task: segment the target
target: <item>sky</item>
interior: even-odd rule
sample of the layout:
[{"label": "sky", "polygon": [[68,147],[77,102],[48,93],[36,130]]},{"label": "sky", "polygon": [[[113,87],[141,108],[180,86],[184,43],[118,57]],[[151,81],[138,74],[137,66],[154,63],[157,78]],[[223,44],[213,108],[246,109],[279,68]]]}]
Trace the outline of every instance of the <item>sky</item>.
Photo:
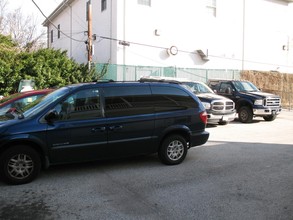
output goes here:
[{"label": "sky", "polygon": [[[39,28],[42,28],[42,24],[45,19],[45,18],[38,9],[35,5],[32,0],[8,0],[7,11],[12,11],[16,9],[21,8],[21,10],[24,16],[33,16],[36,21]],[[49,16],[56,8],[62,1],[63,0],[34,0],[35,4],[36,3],[46,16]]]}]

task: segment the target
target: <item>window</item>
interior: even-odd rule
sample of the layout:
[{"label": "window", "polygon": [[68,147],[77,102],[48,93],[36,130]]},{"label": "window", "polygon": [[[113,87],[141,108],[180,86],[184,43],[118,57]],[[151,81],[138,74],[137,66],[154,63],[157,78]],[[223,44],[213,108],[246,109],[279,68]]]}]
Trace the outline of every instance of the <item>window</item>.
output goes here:
[{"label": "window", "polygon": [[131,87],[110,87],[104,89],[105,93],[105,113],[106,117],[118,117],[136,115],[145,114],[149,114],[154,112],[153,101],[151,96],[149,87],[145,86],[133,86]]},{"label": "window", "polygon": [[99,92],[97,89],[88,89],[86,90],[78,91],[78,92],[70,96],[64,101],[56,106],[56,110],[59,114],[59,120],[70,120],[91,119],[95,118],[100,117],[102,116],[100,107]]},{"label": "window", "polygon": [[142,5],[151,6],[151,0],[138,0],[138,4]]},{"label": "window", "polygon": [[227,93],[233,89],[229,82],[224,82],[222,83],[221,83],[219,91],[219,93]]},{"label": "window", "polygon": [[154,99],[155,111],[158,112],[163,112],[181,110],[185,110],[191,108],[197,108],[198,106],[197,102],[188,94],[184,91],[177,88],[167,87],[162,87],[152,86],[152,92],[154,95]]},{"label": "window", "polygon": [[60,39],[60,24],[58,24],[58,39]]},{"label": "window", "polygon": [[107,0],[101,0],[101,11],[103,11],[107,9]]},{"label": "window", "polygon": [[53,30],[51,30],[51,43],[53,43],[53,38],[54,40],[53,36],[54,32],[53,34]]},{"label": "window", "polygon": [[206,4],[207,13],[210,15],[213,15],[211,16],[216,17],[216,0],[206,0],[207,3]]}]

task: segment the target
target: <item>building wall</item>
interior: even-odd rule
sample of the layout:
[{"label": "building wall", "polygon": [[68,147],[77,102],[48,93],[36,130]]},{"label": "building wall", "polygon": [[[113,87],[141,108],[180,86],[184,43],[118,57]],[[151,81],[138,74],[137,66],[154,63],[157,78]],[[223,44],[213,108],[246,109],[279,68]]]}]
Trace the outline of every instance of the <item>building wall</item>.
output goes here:
[{"label": "building wall", "polygon": [[[92,0],[93,16],[93,33],[98,36],[94,44],[95,51],[92,62],[101,63],[108,63],[124,65],[174,66],[190,68],[221,69],[241,69],[276,70],[284,72],[293,72],[292,42],[293,36],[292,30],[293,12],[292,5],[280,0],[217,0],[216,17],[207,11],[206,1],[182,0],[161,0],[151,1],[151,7],[137,4],[137,0],[107,0],[107,9],[101,13],[101,1]],[[67,49],[70,56],[80,63],[87,63],[86,48],[84,42],[87,38],[83,32],[87,30],[87,23],[85,19],[86,3],[82,1],[76,0],[72,2],[72,15],[70,20],[69,7],[53,21],[70,31],[68,27],[71,20],[72,35],[81,42],[71,40],[66,37],[59,41],[55,40],[51,47]],[[167,51],[171,46],[178,47],[178,55],[170,55]],[[209,62],[202,59],[197,50],[201,50],[208,55]],[[129,46],[120,45],[119,40],[128,42]],[[54,28],[50,25],[49,29]]]}]

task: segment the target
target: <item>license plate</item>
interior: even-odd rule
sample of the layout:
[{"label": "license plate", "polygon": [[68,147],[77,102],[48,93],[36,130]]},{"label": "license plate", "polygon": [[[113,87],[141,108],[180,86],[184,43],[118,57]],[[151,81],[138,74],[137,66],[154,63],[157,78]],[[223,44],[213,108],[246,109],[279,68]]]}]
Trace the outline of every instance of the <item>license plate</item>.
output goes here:
[{"label": "license plate", "polygon": [[222,119],[222,121],[228,121],[229,118],[227,116],[223,116]]}]

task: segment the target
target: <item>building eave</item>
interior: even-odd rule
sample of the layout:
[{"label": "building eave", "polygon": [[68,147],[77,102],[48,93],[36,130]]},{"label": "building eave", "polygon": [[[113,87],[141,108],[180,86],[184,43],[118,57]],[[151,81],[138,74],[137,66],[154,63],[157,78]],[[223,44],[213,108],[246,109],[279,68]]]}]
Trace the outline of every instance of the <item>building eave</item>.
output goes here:
[{"label": "building eave", "polygon": [[48,26],[51,22],[53,20],[62,12],[73,2],[76,0],[65,0],[63,1],[59,4],[59,5],[45,20],[42,24],[43,26],[48,27]]}]

